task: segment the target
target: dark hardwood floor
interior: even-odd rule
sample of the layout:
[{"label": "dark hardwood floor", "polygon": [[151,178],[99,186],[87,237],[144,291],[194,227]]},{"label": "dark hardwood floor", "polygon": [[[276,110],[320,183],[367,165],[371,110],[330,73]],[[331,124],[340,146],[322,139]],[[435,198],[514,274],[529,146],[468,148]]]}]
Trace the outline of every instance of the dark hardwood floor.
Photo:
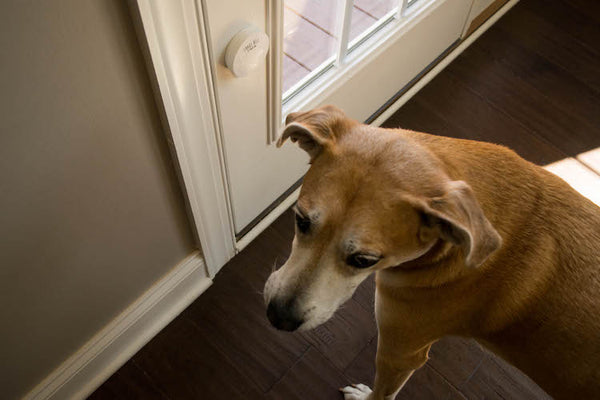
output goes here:
[{"label": "dark hardwood floor", "polygon": [[[281,333],[270,327],[261,295],[264,283],[273,266],[282,264],[288,255],[293,235],[293,218],[289,210],[244,250],[224,267],[208,290],[119,370],[92,395],[90,399],[341,399],[338,388],[354,382],[372,383],[377,340],[373,309],[374,282],[371,278],[360,286],[353,298],[327,323],[308,333]],[[546,164],[600,146],[600,6],[593,0],[523,0],[385,123],[386,127],[400,127],[448,136],[489,141],[509,146],[527,159],[539,164]],[[402,399],[540,399],[549,397],[525,376],[468,338],[445,338],[433,346],[428,363],[414,374],[397,398]]]}]

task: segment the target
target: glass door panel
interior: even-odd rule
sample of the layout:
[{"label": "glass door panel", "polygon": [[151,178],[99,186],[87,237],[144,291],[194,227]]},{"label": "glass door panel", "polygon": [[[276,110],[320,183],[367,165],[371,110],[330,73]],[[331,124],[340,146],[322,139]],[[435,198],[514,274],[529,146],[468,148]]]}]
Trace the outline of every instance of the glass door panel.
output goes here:
[{"label": "glass door panel", "polygon": [[381,19],[391,11],[397,8],[399,3],[398,0],[354,0],[354,7],[358,8],[359,10],[372,17],[375,21]]},{"label": "glass door panel", "polygon": [[350,35],[350,44],[360,35],[370,30],[383,19],[387,19],[391,13],[398,10],[399,3],[398,0],[354,0],[353,8],[357,11],[352,13],[352,17]]},{"label": "glass door panel", "polygon": [[354,0],[353,5],[353,10],[350,28],[349,43],[346,49],[346,54],[359,46],[375,32],[385,25],[392,22],[398,18],[398,9],[401,4],[398,0]]},{"label": "glass door panel", "polygon": [[282,90],[284,99],[291,88],[297,87],[309,76],[314,76],[333,63],[337,50],[339,24],[340,20],[339,16],[341,0],[285,0],[283,14],[283,52],[282,63],[283,71]]},{"label": "glass door panel", "polygon": [[345,63],[345,58],[383,28],[403,20],[403,11],[415,4],[420,0],[283,0],[283,39],[281,67],[282,82],[281,87],[281,99],[283,104],[301,92],[324,73]]},{"label": "glass door panel", "polygon": [[324,73],[343,64],[348,53],[358,47],[383,26],[399,18],[398,10],[411,2],[407,0],[283,0],[283,37],[281,63],[281,100],[283,104],[307,88]]}]

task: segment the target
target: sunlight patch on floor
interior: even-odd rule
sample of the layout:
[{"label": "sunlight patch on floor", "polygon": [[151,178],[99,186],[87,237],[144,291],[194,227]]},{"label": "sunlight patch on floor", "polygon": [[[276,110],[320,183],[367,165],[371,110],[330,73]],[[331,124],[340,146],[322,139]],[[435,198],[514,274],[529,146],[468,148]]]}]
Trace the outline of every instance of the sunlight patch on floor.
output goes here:
[{"label": "sunlight patch on floor", "polygon": [[568,183],[581,194],[600,206],[600,148],[578,155],[577,158],[567,158],[544,167],[549,171],[560,177]]},{"label": "sunlight patch on floor", "polygon": [[580,154],[577,157],[578,160],[593,170],[600,175],[600,148],[596,148],[596,149]]}]

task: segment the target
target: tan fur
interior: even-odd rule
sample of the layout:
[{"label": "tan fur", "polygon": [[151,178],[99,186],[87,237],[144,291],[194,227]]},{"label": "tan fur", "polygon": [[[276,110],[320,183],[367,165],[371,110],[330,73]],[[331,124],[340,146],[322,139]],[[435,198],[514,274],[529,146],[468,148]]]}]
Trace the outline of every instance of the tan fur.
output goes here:
[{"label": "tan fur", "polygon": [[[552,396],[563,399],[600,398],[600,209],[556,176],[521,158],[509,149],[492,144],[434,136],[410,131],[366,126],[346,118],[340,110],[330,106],[308,112],[295,114],[286,121],[297,126],[282,135],[279,146],[288,136],[308,147],[312,165],[306,176],[298,202],[300,209],[318,214],[314,231],[307,235],[297,234],[289,261],[266,282],[265,294],[267,302],[292,291],[308,328],[328,317],[339,304],[328,297],[335,293],[345,302],[356,286],[370,274],[376,272],[376,314],[380,340],[376,360],[377,374],[373,390],[345,388],[346,399],[392,399],[414,370],[425,364],[430,345],[445,335],[471,336],[525,372]],[[441,215],[479,241],[480,255],[485,256],[480,265],[469,265],[468,250],[461,235],[454,244],[437,225],[425,226],[422,214],[435,215],[438,206]],[[358,247],[384,255],[380,262],[370,268],[358,270],[345,264],[346,248],[356,242]],[[326,312],[318,310],[320,302],[328,304]]]}]

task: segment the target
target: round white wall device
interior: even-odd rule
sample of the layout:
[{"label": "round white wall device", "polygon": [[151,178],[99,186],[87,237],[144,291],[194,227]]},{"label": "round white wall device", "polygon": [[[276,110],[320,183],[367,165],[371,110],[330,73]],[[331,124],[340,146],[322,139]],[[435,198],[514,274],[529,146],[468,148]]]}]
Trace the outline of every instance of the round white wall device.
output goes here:
[{"label": "round white wall device", "polygon": [[267,54],[269,47],[269,39],[266,34],[253,27],[249,27],[242,30],[233,37],[226,48],[225,59],[226,66],[238,77],[244,77],[251,71],[257,67]]}]

